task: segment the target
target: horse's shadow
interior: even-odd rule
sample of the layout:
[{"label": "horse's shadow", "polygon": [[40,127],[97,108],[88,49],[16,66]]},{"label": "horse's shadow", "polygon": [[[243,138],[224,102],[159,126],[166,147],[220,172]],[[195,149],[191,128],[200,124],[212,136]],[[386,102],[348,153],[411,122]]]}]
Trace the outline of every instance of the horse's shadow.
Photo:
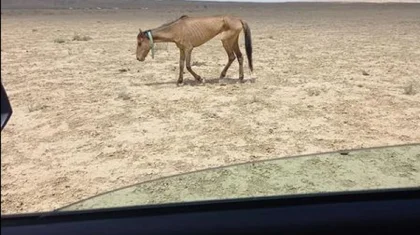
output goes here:
[{"label": "horse's shadow", "polygon": [[[184,86],[202,86],[207,84],[216,85],[218,84],[222,86],[237,84],[254,83],[255,79],[253,78],[249,79],[245,79],[241,81],[237,78],[226,78],[222,79],[216,78],[212,78],[208,79],[205,79],[205,83],[204,84],[198,81],[191,79],[184,79]],[[150,86],[154,86],[169,85],[173,84],[174,85],[178,84],[177,83],[176,79],[175,81],[161,82],[146,83],[143,85]]]}]

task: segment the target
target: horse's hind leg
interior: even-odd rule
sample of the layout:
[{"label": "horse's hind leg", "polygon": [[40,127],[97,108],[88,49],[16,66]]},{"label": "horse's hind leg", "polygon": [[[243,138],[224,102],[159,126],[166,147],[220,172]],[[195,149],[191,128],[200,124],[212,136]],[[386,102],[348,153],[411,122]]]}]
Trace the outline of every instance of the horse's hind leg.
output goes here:
[{"label": "horse's hind leg", "polygon": [[185,58],[185,54],[184,50],[180,49],[180,53],[179,66],[179,75],[177,83],[177,86],[179,86],[183,85],[183,78],[184,68]]},{"label": "horse's hind leg", "polygon": [[244,77],[243,62],[243,56],[240,50],[238,42],[238,36],[235,41],[234,46],[233,45],[234,52],[238,60],[239,66],[239,80],[242,81],[243,81]]},{"label": "horse's hind leg", "polygon": [[192,70],[191,65],[191,59],[192,47],[191,49],[187,49],[185,52],[186,60],[186,67],[189,72],[194,76],[195,80],[199,81],[200,82],[204,82],[204,80],[197,74]]},{"label": "horse's hind leg", "polygon": [[220,78],[221,79],[225,78],[227,72],[229,68],[235,59],[236,58],[232,47],[232,45],[229,41],[231,40],[223,39],[225,40],[222,40],[223,45],[228,55],[228,62],[224,68],[221,73]]}]

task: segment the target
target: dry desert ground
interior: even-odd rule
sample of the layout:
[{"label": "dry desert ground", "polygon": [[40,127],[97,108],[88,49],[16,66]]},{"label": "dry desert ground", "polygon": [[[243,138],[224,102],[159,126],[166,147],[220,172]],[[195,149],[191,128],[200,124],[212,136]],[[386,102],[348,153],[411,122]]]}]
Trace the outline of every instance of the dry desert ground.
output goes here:
[{"label": "dry desert ground", "polygon": [[[158,4],[136,9],[51,9],[1,10],[1,76],[14,109],[13,117],[1,134],[1,213],[16,213],[52,210],[103,192],[151,179],[208,168],[294,155],[348,149],[420,142],[420,4],[245,4],[185,3],[181,6]],[[174,44],[158,44],[154,60],[149,56],[143,63],[135,59],[136,37],[139,28],[149,29],[186,15],[193,16],[229,14],[245,19],[251,27],[254,53],[254,73],[250,72],[245,62],[245,84],[237,83],[238,65],[235,61],[222,85],[217,79],[228,59],[217,37],[192,52],[193,69],[208,80],[205,85],[196,84],[189,73],[185,73],[186,86],[176,87],[179,52]],[[420,185],[419,158],[409,168],[414,172],[411,184]],[[381,175],[392,174],[395,158]],[[239,46],[245,53],[242,33]]]}]

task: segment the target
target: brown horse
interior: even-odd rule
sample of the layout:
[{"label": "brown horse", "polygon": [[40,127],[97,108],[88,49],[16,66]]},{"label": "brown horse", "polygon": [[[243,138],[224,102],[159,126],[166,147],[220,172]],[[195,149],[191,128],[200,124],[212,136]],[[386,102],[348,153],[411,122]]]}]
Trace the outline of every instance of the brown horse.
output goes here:
[{"label": "brown horse", "polygon": [[228,61],[220,75],[220,79],[225,77],[228,69],[236,58],[238,58],[239,66],[239,79],[242,83],[244,77],[243,66],[243,57],[238,42],[240,32],[244,30],[246,54],[247,54],[249,67],[253,72],[252,57],[252,51],[251,32],[247,23],[240,19],[229,16],[194,17],[184,16],[170,23],[165,24],[157,28],[142,32],[141,28],[137,38],[137,48],[136,52],[137,60],[144,61],[150,50],[152,49],[152,58],[154,55],[154,43],[167,42],[174,42],[180,51],[179,70],[179,77],[176,85],[183,85],[184,64],[186,61],[186,68],[194,77],[198,82],[205,82],[202,78],[191,69],[191,55],[193,48],[197,47],[205,43],[219,34],[222,34],[222,43],[228,55]]}]

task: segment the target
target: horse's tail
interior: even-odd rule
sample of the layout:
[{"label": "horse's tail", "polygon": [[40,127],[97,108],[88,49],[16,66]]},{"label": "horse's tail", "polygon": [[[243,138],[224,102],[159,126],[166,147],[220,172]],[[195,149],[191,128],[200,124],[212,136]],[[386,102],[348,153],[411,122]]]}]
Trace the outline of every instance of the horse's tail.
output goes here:
[{"label": "horse's tail", "polygon": [[247,54],[249,69],[250,67],[251,73],[253,70],[252,53],[252,44],[251,35],[251,31],[248,25],[245,21],[241,20],[244,31],[245,41],[246,54]]}]

